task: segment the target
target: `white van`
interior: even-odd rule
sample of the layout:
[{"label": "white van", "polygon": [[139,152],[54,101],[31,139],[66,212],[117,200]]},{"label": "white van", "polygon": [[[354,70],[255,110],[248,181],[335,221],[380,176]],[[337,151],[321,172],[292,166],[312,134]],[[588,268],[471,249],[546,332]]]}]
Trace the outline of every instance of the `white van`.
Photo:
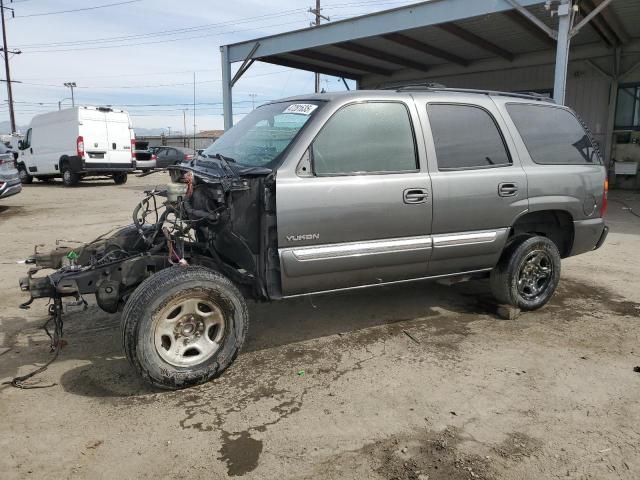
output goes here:
[{"label": "white van", "polygon": [[54,177],[62,177],[64,185],[71,186],[77,183],[85,176],[112,176],[116,184],[126,183],[128,173],[134,170],[134,151],[135,139],[129,115],[126,111],[102,107],[81,106],[34,116],[23,140],[19,144],[20,151],[18,167],[22,183],[30,183],[34,178],[45,181]]}]

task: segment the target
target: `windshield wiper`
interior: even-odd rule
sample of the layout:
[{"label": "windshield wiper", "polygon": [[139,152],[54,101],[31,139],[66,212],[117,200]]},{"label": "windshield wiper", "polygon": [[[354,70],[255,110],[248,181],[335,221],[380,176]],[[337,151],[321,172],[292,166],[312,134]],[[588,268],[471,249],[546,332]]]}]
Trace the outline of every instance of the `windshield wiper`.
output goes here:
[{"label": "windshield wiper", "polygon": [[218,159],[222,161],[226,164],[227,169],[231,171],[232,176],[235,178],[240,178],[240,175],[231,167],[230,163],[237,163],[236,160],[230,157],[225,156],[219,153],[216,153],[212,155],[209,155],[210,158],[214,158]]},{"label": "windshield wiper", "polygon": [[236,163],[237,163],[235,159],[231,157],[225,156],[219,153],[214,153],[216,154],[209,155],[208,154],[209,158],[217,158],[217,159],[225,161],[227,163],[231,163],[229,162]]}]

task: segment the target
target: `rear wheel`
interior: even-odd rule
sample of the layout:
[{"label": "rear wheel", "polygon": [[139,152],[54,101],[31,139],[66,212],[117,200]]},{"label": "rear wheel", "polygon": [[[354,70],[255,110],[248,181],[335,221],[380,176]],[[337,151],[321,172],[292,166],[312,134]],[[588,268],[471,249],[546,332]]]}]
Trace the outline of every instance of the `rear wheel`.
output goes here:
[{"label": "rear wheel", "polygon": [[558,249],[554,242],[545,237],[533,236],[512,244],[504,252],[497,266],[491,273],[491,288],[493,294],[499,302],[512,305],[525,310],[534,310],[540,308],[548,302],[554,293],[560,279],[561,261]]},{"label": "rear wheel", "polygon": [[113,175],[113,179],[116,185],[126,184],[127,180],[127,173],[117,173]]},{"label": "rear wheel", "polygon": [[19,164],[18,167],[18,171],[20,180],[22,184],[31,184],[33,180],[33,177],[28,173],[26,168],[24,164]]},{"label": "rear wheel", "polygon": [[75,186],[80,180],[80,175],[71,171],[70,167],[68,163],[65,163],[61,165],[60,171],[61,169],[62,179],[63,185],[67,187]]},{"label": "rear wheel", "polygon": [[151,276],[136,289],[125,306],[122,317],[123,346],[128,360],[144,379],[158,388],[177,389],[206,382],[221,374],[235,359],[244,342],[249,322],[247,306],[241,294],[231,281],[218,273],[202,267],[171,267]]}]

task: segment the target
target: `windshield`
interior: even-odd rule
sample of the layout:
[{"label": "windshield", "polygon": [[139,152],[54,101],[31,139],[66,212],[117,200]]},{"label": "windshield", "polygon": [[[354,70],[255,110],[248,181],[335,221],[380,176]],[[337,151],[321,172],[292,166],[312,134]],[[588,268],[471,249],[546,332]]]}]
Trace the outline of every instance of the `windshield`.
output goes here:
[{"label": "windshield", "polygon": [[246,116],[236,125],[205,150],[202,155],[208,157],[214,157],[219,154],[242,165],[260,167],[271,167],[275,163],[279,156],[289,145],[298,133],[318,109],[320,102],[306,101],[302,102],[285,102],[270,104],[259,107]]}]

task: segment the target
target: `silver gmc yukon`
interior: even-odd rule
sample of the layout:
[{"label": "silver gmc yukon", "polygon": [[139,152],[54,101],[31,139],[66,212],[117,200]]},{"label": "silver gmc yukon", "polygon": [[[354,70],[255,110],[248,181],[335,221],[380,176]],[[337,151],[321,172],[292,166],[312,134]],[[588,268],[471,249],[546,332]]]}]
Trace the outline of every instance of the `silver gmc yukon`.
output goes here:
[{"label": "silver gmc yukon", "polygon": [[[561,259],[594,250],[603,243],[608,231],[603,218],[607,201],[606,172],[589,132],[571,110],[536,96],[422,87],[300,96],[270,103],[255,109],[196,159],[170,169],[171,181],[165,189],[148,191],[133,211],[132,224],[80,247],[70,246],[35,255],[27,261],[34,265],[20,284],[33,298],[52,298],[50,325],[54,325],[54,347],[59,347],[62,330],[62,298],[71,297],[81,306],[85,295],[94,294],[99,307],[109,312],[122,311],[123,348],[131,364],[149,382],[163,388],[180,388],[210,380],[232,363],[245,339],[249,322],[245,297],[261,301],[445,277],[488,277],[497,303],[534,311],[549,301],[560,280]],[[53,269],[43,276],[36,273],[43,269]]]}]

